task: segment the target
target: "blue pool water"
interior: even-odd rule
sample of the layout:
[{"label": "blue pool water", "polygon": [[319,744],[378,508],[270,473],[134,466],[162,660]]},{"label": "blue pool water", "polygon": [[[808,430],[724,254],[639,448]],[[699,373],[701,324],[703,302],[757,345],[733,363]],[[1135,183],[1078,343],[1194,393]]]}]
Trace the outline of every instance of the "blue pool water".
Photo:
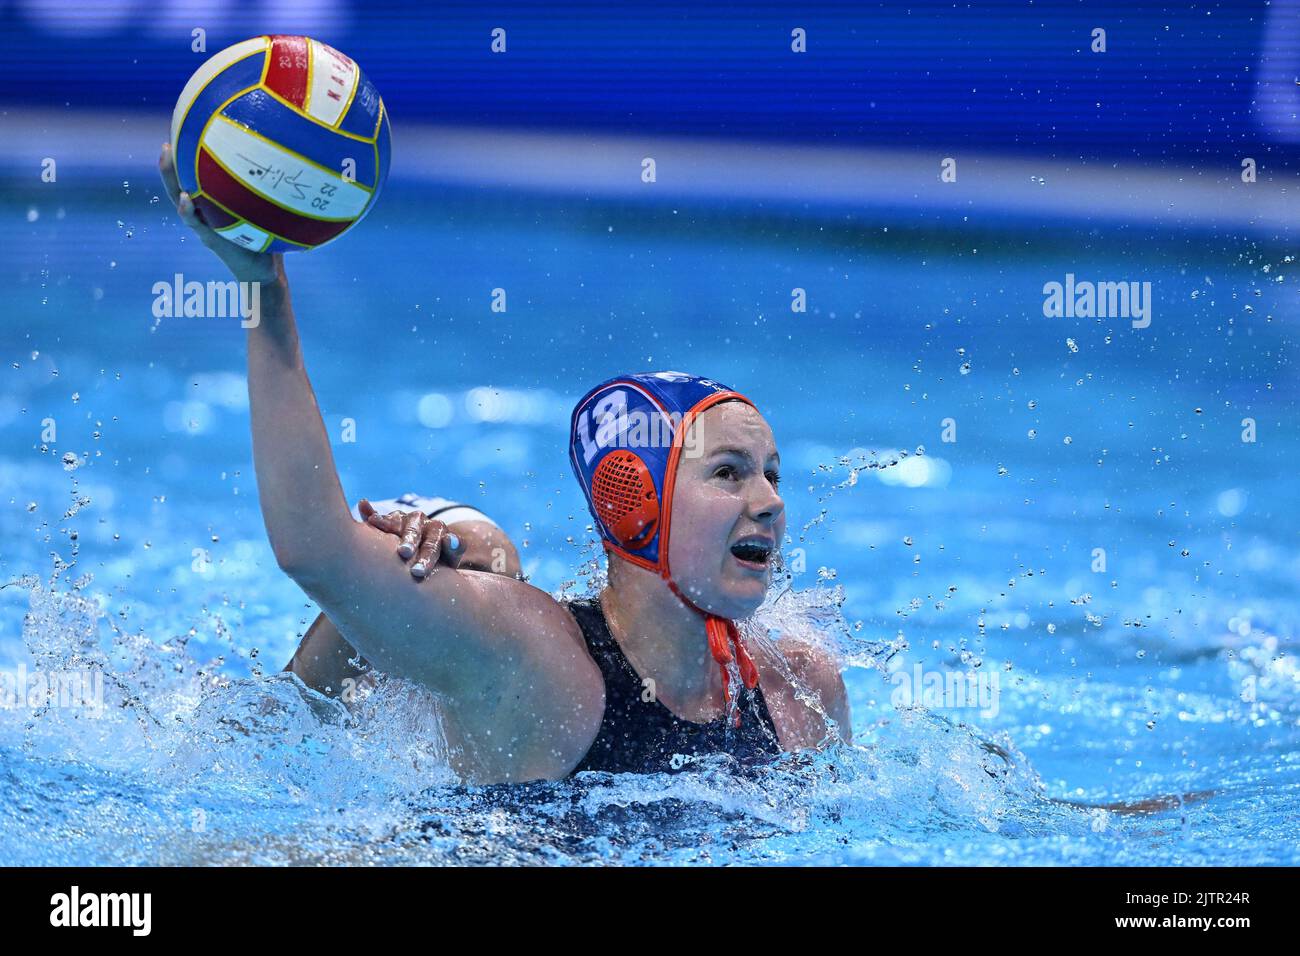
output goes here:
[{"label": "blue pool water", "polygon": [[[1298,863],[1300,547],[1294,249],[1241,237],[1053,224],[912,226],[904,219],[745,218],[730,211],[432,193],[398,182],[355,236],[288,264],[306,356],[350,500],[416,491],[462,498],[488,510],[519,543],[531,581],[547,590],[583,591],[594,568],[593,533],[564,455],[568,408],[586,387],[618,370],[677,368],[715,377],[753,396],[772,424],[784,463],[791,577],[759,615],[759,626],[820,637],[845,655],[855,745],[743,773],[722,757],[661,778],[593,776],[564,784],[466,790],[447,772],[433,701],[395,679],[352,715],[278,673],[316,611],[276,566],[263,534],[251,465],[241,332],[232,320],[153,317],[153,283],[222,277],[216,262],[167,215],[149,166],[117,182],[47,194],[10,182],[0,194],[0,331],[0,668],[86,673],[101,681],[104,710],[16,706],[0,710],[0,863],[564,863],[1293,864]],[[1153,323],[1043,317],[1042,285],[1073,272],[1081,278],[1152,282]],[[895,693],[919,665],[923,674],[972,674],[997,689],[996,707],[908,706]],[[1175,796],[1173,809],[1138,817],[1073,806],[1157,796]],[[790,312],[792,288],[807,289],[808,312]],[[508,290],[508,312],[489,311],[495,287]],[[1242,442],[1243,419],[1255,420],[1256,441]]]}]

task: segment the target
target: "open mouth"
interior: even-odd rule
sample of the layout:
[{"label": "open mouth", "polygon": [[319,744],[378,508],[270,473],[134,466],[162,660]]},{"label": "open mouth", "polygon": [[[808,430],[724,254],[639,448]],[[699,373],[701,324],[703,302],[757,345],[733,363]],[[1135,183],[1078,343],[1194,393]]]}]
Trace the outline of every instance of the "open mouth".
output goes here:
[{"label": "open mouth", "polygon": [[731,552],[741,564],[758,569],[766,569],[769,564],[774,548],[770,540],[757,537],[741,539],[730,547]]}]

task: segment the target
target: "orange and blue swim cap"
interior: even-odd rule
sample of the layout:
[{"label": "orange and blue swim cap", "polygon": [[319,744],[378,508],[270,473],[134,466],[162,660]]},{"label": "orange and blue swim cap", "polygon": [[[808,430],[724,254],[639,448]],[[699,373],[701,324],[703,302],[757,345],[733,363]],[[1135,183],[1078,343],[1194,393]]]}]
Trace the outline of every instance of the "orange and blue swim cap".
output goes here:
[{"label": "orange and blue swim cap", "polygon": [[570,460],[600,534],[609,548],[633,563],[662,573],[667,567],[667,545],[670,522],[672,489],[687,427],[694,417],[721,401],[738,400],[753,405],[748,398],[716,381],[675,371],[620,375],[592,388],[576,405],[571,420]]}]

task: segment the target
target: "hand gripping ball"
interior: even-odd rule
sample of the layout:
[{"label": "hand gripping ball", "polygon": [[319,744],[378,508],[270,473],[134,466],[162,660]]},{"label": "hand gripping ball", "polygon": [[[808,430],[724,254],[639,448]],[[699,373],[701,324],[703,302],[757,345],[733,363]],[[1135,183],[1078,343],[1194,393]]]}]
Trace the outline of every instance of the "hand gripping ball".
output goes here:
[{"label": "hand gripping ball", "polygon": [[174,109],[170,139],[181,188],[189,193],[202,219],[228,240],[255,251],[278,252],[309,250],[337,238],[369,212],[387,176],[390,154],[390,123],[380,94],[352,60],[322,42],[301,36],[261,36],[232,45],[211,57],[188,80]]}]

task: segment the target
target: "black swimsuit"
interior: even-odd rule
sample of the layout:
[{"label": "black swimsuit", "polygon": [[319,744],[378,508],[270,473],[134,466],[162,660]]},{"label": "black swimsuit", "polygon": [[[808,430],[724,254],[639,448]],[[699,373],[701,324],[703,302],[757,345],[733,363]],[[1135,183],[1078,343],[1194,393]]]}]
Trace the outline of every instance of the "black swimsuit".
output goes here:
[{"label": "black swimsuit", "polygon": [[589,771],[649,773],[680,769],[689,757],[724,751],[745,764],[771,759],[781,752],[775,729],[760,687],[750,690],[740,686],[739,706],[743,720],[738,729],[725,714],[703,724],[679,719],[656,699],[643,700],[644,687],[640,678],[609,631],[598,598],[571,601],[566,604],[580,626],[590,654],[600,668],[605,685],[606,705],[598,735],[582,761],[572,772]]}]

